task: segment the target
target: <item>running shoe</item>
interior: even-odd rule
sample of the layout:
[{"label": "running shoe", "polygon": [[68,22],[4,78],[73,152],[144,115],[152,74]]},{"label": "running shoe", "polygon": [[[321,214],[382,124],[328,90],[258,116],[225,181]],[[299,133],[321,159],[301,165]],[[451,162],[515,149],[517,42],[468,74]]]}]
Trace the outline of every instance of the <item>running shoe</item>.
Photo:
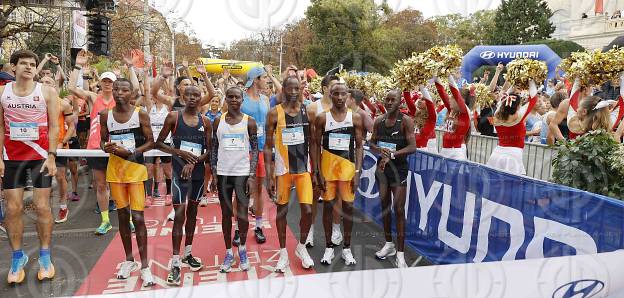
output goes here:
[{"label": "running shoe", "polygon": [[342,252],[341,256],[344,261],[346,266],[354,265],[357,263],[354,257],[353,256],[350,248],[346,248],[342,250]]},{"label": "running shoe", "polygon": [[7,281],[9,285],[14,284],[19,284],[23,282],[25,278],[25,273],[24,268],[26,264],[27,264],[29,259],[27,255],[24,254],[21,259],[16,259],[12,260],[11,267],[8,274]]},{"label": "running shoe", "polygon": [[409,267],[406,262],[404,258],[405,257],[399,257],[398,254],[395,262],[395,266],[396,264],[397,268],[407,268]]},{"label": "running shoe", "polygon": [[394,243],[393,243],[389,242],[391,243],[386,243],[380,250],[375,253],[375,254],[378,259],[385,260],[387,257],[396,255],[396,251]]},{"label": "running shoe", "polygon": [[332,230],[331,241],[335,246],[339,246],[343,240],[343,237],[341,232],[340,229],[336,229],[332,227]]},{"label": "running shoe", "polygon": [[39,260],[39,266],[40,266],[37,277],[39,281],[49,280],[54,278],[55,274],[55,269],[54,265],[50,263],[48,267],[44,266]]},{"label": "running shoe", "polygon": [[160,195],[158,188],[158,185],[155,185],[153,193],[153,197],[159,198],[161,197],[161,193]]},{"label": "running shoe", "polygon": [[165,200],[165,206],[169,206],[172,205],[172,195],[170,194],[168,194],[164,196]]},{"label": "running shoe", "polygon": [[239,256],[240,262],[239,267],[241,271],[248,271],[250,268],[250,264],[247,255],[246,250],[239,250]]},{"label": "running shoe", "polygon": [[144,268],[140,270],[141,278],[143,282],[142,285],[142,287],[150,287],[155,285],[155,282],[152,274],[149,267],[148,268]]},{"label": "running shoe", "polygon": [[227,273],[231,271],[233,263],[234,263],[234,258],[232,254],[226,252],[226,253],[223,264],[221,265],[220,269],[221,273]]},{"label": "running shoe", "polygon": [[203,266],[201,259],[194,257],[190,254],[189,255],[182,259],[182,263],[188,264],[191,270],[192,271],[199,271]]},{"label": "running shoe", "polygon": [[241,243],[240,234],[238,230],[235,230],[234,233],[234,237],[232,241],[232,245],[236,247],[238,247],[240,244]]},{"label": "running shoe", "polygon": [[310,248],[314,247],[314,238],[313,227],[310,228],[312,229],[310,229],[307,237],[305,242],[305,246],[308,248]]},{"label": "running shoe", "polygon": [[323,256],[321,260],[321,264],[327,265],[331,265],[333,258],[335,257],[333,248],[325,248],[325,251]]},{"label": "running shoe", "polygon": [[[254,206],[250,206],[248,209],[248,211],[249,215],[250,215],[254,218],[256,217],[255,210],[253,207]],[[249,205],[250,204],[251,205],[254,203],[250,201]]]},{"label": "running shoe", "polygon": [[302,263],[302,267],[305,269],[310,269],[308,268],[314,267],[314,262],[310,256],[304,244],[298,243],[295,251],[295,255],[300,259]]},{"label": "running shoe", "polygon": [[108,222],[104,222],[96,229],[95,234],[98,235],[105,235],[106,233],[112,229],[112,225]]},{"label": "running shoe", "polygon": [[77,193],[73,192],[70,192],[68,195],[69,200],[74,201],[80,201],[80,197]]},{"label": "running shoe", "polygon": [[172,266],[169,273],[167,277],[167,284],[170,285],[180,286],[181,284],[181,271],[180,267],[176,266]]},{"label": "running shoe", "polygon": [[116,204],[114,200],[109,200],[109,206],[108,208],[109,212],[116,211],[117,209],[117,208]]},{"label": "running shoe", "polygon": [[63,223],[67,221],[68,215],[68,208],[64,208],[66,209],[59,209],[58,217],[55,221],[55,223]]},{"label": "running shoe", "polygon": [[275,272],[280,273],[285,273],[289,265],[289,261],[288,256],[287,254],[280,254],[280,257],[275,267]]},{"label": "running shoe", "polygon": [[254,232],[255,237],[256,241],[258,244],[262,244],[266,242],[266,238],[264,234],[263,233],[262,229],[259,227],[257,227]]},{"label": "running shoe", "polygon": [[147,208],[151,207],[153,203],[153,197],[151,196],[146,196],[145,201],[145,206],[143,207]]},{"label": "running shoe", "polygon": [[117,279],[126,279],[130,277],[131,273],[139,269],[139,265],[136,262],[132,261],[126,261],[122,262],[118,272],[117,273]]}]

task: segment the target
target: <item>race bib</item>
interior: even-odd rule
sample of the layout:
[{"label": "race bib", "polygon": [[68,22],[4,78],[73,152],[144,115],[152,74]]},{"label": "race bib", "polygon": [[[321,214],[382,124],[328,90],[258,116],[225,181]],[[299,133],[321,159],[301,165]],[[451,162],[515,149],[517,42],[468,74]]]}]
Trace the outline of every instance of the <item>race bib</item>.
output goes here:
[{"label": "race bib", "polygon": [[228,151],[244,151],[249,149],[245,147],[244,136],[244,134],[225,134],[223,135],[222,146],[223,144],[225,150]]},{"label": "race bib", "polygon": [[14,141],[35,141],[39,140],[39,129],[37,123],[30,122],[16,123],[11,122],[10,125],[10,139]]},{"label": "race bib", "polygon": [[261,126],[257,126],[257,137],[259,138],[264,136],[264,127],[260,125]]},{"label": "race bib", "polygon": [[396,144],[392,143],[390,143],[379,141],[378,144],[379,147],[382,148],[388,149],[394,152],[395,150],[396,152]]},{"label": "race bib", "polygon": [[160,133],[163,128],[163,125],[157,124],[153,124],[152,127],[154,137],[155,141],[158,137]]},{"label": "race bib", "polygon": [[286,128],[282,130],[282,143],[287,146],[303,144],[305,140],[304,131],[303,132],[303,127],[299,126],[299,127],[290,128]]},{"label": "race bib", "polygon": [[126,133],[128,134],[112,135],[110,136],[111,140],[111,142],[129,151],[133,151],[136,149],[136,145],[134,137],[134,134],[130,133]]},{"label": "race bib", "polygon": [[455,132],[455,128],[454,121],[449,119],[445,121],[444,130],[444,131],[452,133]]},{"label": "race bib", "polygon": [[202,153],[202,145],[190,142],[185,141],[181,141],[180,148],[180,150],[188,152],[196,156],[200,156]]},{"label": "race bib", "polygon": [[346,151],[349,150],[350,140],[351,135],[350,134],[330,133],[329,136],[329,149],[334,150]]}]

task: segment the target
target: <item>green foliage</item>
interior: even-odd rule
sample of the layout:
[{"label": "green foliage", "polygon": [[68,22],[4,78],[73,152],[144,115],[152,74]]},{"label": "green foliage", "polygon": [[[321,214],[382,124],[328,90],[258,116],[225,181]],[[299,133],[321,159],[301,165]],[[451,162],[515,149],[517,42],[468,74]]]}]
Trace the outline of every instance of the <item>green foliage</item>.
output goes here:
[{"label": "green foliage", "polygon": [[26,46],[34,52],[42,59],[46,53],[52,53],[60,58],[61,50],[61,46],[60,33],[55,31],[56,32],[47,32],[45,33],[33,32],[28,35],[29,36],[26,40]]},{"label": "green foliage", "polygon": [[59,92],[59,97],[61,98],[65,98],[70,95],[70,93],[68,89],[64,88]]},{"label": "green foliage", "polygon": [[579,189],[620,199],[624,199],[624,173],[613,168],[611,156],[618,150],[621,145],[617,142],[609,132],[603,131],[594,131],[569,142],[564,142],[559,145],[557,155],[553,160],[553,182],[565,185]]},{"label": "green foliage", "polygon": [[524,44],[544,44],[548,46],[563,59],[569,57],[572,52],[580,52],[585,51],[585,48],[578,44],[572,41],[564,40],[552,39],[547,40],[539,40],[526,43]]},{"label": "green foliage", "polygon": [[494,29],[491,36],[491,43],[502,45],[519,44],[538,40],[549,39],[555,28],[549,20],[553,14],[545,0],[503,0],[496,12],[494,20]]},{"label": "green foliage", "polygon": [[487,44],[491,39],[491,33],[494,29],[494,19],[496,12],[495,10],[480,10],[466,17],[459,14],[453,14],[436,17],[432,19],[438,34],[438,44],[444,45],[457,44],[466,52],[475,47],[473,46]]},{"label": "green foliage", "polygon": [[91,66],[94,67],[98,72],[98,74],[101,74],[106,71],[110,71],[112,67],[112,63],[107,57],[101,56],[98,58],[98,62]]}]

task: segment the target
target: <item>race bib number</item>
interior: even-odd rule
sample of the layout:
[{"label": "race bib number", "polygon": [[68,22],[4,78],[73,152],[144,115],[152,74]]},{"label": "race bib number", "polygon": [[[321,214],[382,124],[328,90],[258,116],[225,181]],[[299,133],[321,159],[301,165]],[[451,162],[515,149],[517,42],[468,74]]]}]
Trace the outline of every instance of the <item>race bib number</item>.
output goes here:
[{"label": "race bib number", "polygon": [[350,134],[330,133],[329,136],[329,149],[334,150],[346,151],[349,150],[350,140],[351,135]]},{"label": "race bib number", "polygon": [[379,141],[378,144],[379,147],[382,148],[388,149],[394,152],[395,150],[396,152],[396,144],[392,143],[383,142]]},{"label": "race bib number", "polygon": [[37,123],[27,122],[22,123],[10,123],[10,139],[14,141],[37,141],[39,138],[39,129]]},{"label": "race bib number", "polygon": [[445,121],[444,130],[444,131],[449,132],[451,133],[455,131],[455,128],[454,121],[449,119]]},{"label": "race bib number", "polygon": [[260,125],[261,126],[257,126],[257,137],[259,138],[264,136],[264,127]]},{"label": "race bib number", "polygon": [[245,147],[244,136],[243,134],[224,134],[223,137],[223,145],[225,150],[228,151],[244,151],[249,149]]},{"label": "race bib number", "polygon": [[188,152],[196,156],[200,156],[202,153],[202,145],[190,142],[185,141],[181,141],[180,148],[180,150]]},{"label": "race bib number", "polygon": [[133,151],[136,149],[136,145],[134,137],[134,134],[130,133],[126,133],[128,134],[112,135],[110,136],[111,140],[111,142],[129,151]]},{"label": "race bib number", "polygon": [[303,144],[305,140],[304,134],[303,127],[299,126],[299,127],[290,128],[286,128],[282,130],[282,143],[287,146]]}]

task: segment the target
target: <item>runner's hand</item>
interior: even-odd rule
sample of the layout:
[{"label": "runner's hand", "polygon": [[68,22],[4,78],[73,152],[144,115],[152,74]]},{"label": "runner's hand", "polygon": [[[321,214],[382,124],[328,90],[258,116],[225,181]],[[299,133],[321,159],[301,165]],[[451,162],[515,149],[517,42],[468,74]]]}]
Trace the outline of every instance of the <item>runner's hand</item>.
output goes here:
[{"label": "runner's hand", "polygon": [[227,80],[228,80],[230,76],[230,72],[226,69],[224,69],[222,75],[222,76],[226,82],[227,84]]},{"label": "runner's hand", "polygon": [[389,149],[385,148],[381,148],[382,157],[385,158],[391,159],[389,158],[391,158],[391,154],[393,152]]},{"label": "runner's hand", "polygon": [[40,171],[40,173],[46,173],[46,176],[55,176],[57,171],[55,161],[49,158],[47,158],[44,163]]},{"label": "runner's hand", "polygon": [[326,191],[326,182],[323,176],[319,171],[316,176],[317,176],[318,189],[319,188],[322,192]]},{"label": "runner's hand", "polygon": [[265,69],[267,73],[269,76],[273,76],[273,68],[271,64],[269,64],[265,66]]},{"label": "runner's hand", "polygon": [[133,60],[131,52],[127,52],[122,54],[124,64],[128,66],[128,67],[132,67],[134,63]]},{"label": "runner's hand", "polygon": [[103,151],[110,154],[113,154],[113,152],[116,146],[117,145],[111,142],[106,142],[104,145]]},{"label": "runner's hand", "polygon": [[130,158],[133,154],[128,150],[122,147],[115,145],[115,147],[113,150],[113,154],[119,157],[126,159]]},{"label": "runner's hand", "polygon": [[50,60],[53,64],[58,65],[60,63],[59,58],[53,55],[52,56],[50,59]]},{"label": "runner's hand", "polygon": [[181,150],[178,150],[177,155],[181,158],[188,164],[193,164],[197,163],[198,159],[197,156],[196,156],[189,152]]},{"label": "runner's hand", "polygon": [[389,158],[382,157],[381,160],[378,161],[377,166],[378,170],[380,171],[384,171],[387,163],[388,163],[389,159]]},{"label": "runner's hand", "polygon": [[352,191],[355,192],[356,192],[359,186],[359,183],[360,177],[359,173],[355,173],[354,177],[352,178],[351,183]]},{"label": "runner's hand", "polygon": [[185,180],[186,180],[190,179],[194,168],[194,164],[185,164],[183,168],[181,174],[181,178]]},{"label": "runner's hand", "polygon": [[196,70],[199,74],[203,75],[207,73],[206,69],[201,60],[198,59],[198,60],[194,65],[196,69]]},{"label": "runner's hand", "polygon": [[[218,188],[217,187],[217,179],[216,175],[214,176],[213,177],[213,178],[210,183],[210,188],[212,192],[217,192]],[[214,173],[216,173],[215,171]]]},{"label": "runner's hand", "polygon": [[77,55],[75,64],[81,66],[83,66],[87,64],[89,59],[88,52],[84,50],[81,50]]},{"label": "runner's hand", "polygon": [[163,65],[161,73],[162,76],[166,78],[172,76],[173,74],[173,64],[170,62],[165,62]]}]

